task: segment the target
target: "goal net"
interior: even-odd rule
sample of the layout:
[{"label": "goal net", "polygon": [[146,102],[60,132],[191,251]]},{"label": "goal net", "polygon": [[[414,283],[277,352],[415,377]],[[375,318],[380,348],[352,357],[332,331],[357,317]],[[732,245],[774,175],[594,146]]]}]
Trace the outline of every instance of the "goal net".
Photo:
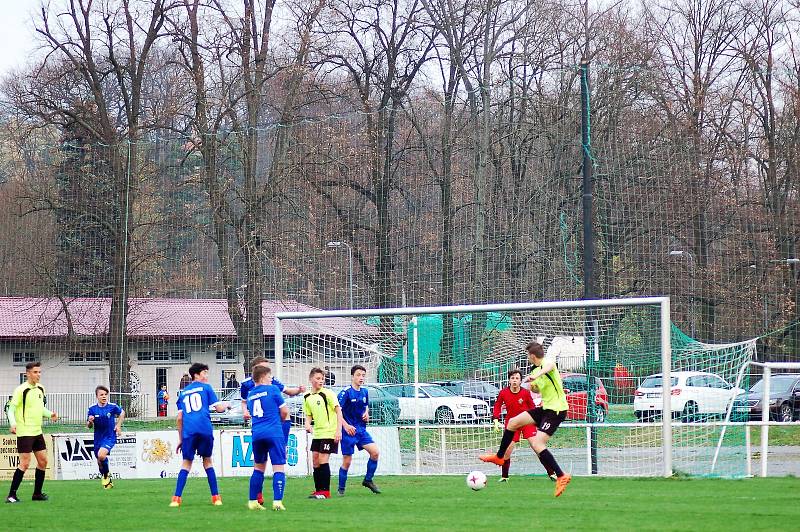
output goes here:
[{"label": "goal net", "polygon": [[[638,298],[630,299],[415,308],[369,309],[277,313],[276,318],[275,360],[284,382],[305,384],[311,367],[325,368],[329,374],[328,383],[337,391],[350,384],[350,368],[356,363],[366,367],[373,423],[397,427],[403,473],[454,474],[479,469],[497,475],[498,468],[478,463],[477,454],[498,448],[500,436],[491,426],[493,407],[499,390],[507,385],[507,372],[517,367],[526,375],[531,369],[523,347],[531,340],[539,341],[560,368],[569,406],[567,418],[549,444],[562,468],[574,474],[647,476],[671,474],[708,475],[720,433],[718,423],[736,392],[732,384],[742,363],[753,356],[755,342],[724,345],[703,344],[688,338],[669,322],[669,298]],[[713,475],[744,475],[743,431],[728,429]],[[544,469],[524,439],[513,451],[511,474],[544,475]],[[671,379],[670,394],[661,394],[662,376]],[[668,401],[672,416],[660,416]]]}]

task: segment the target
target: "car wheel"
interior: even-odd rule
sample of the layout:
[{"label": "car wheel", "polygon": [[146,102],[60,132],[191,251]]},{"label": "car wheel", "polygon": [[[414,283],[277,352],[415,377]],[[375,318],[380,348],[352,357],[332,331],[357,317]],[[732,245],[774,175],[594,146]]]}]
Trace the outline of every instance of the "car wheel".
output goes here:
[{"label": "car wheel", "polygon": [[682,412],[682,420],[687,423],[690,423],[698,420],[698,407],[696,403],[692,401],[688,401],[685,405]]},{"label": "car wheel", "polygon": [[454,414],[452,410],[446,407],[441,407],[435,411],[435,419],[438,424],[453,424],[455,420]]},{"label": "car wheel", "polygon": [[778,421],[783,422],[791,422],[793,417],[792,407],[787,403],[780,404],[778,411]]}]

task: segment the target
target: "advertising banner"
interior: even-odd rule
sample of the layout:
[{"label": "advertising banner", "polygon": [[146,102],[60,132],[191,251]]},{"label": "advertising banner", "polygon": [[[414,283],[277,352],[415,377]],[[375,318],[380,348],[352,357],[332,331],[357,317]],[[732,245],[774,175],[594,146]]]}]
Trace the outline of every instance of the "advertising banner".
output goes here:
[{"label": "advertising banner", "polygon": [[[222,459],[222,476],[251,476],[253,468],[253,456],[250,430],[222,430],[220,436]],[[304,476],[308,474],[308,469],[306,455],[307,444],[305,431],[301,429],[291,429],[287,449],[287,457],[286,472],[287,476]],[[267,465],[267,475],[271,475],[271,467]]]},{"label": "advertising banner", "polygon": [[[168,431],[138,432],[136,453],[137,461],[138,478],[177,478],[182,462],[182,455],[176,452],[178,441],[177,430]],[[212,459],[215,465],[215,470],[219,472],[218,465],[221,459],[219,431],[214,431],[215,441]],[[190,471],[190,476],[205,476],[201,457],[196,457]]]},{"label": "advertising banner", "polygon": [[[93,433],[76,433],[72,434],[53,434],[54,450],[58,466],[56,474],[57,479],[73,480],[88,479],[99,479],[100,475],[94,451],[94,438]],[[114,479],[138,478],[137,470],[136,449],[137,433],[122,433],[113,449],[109,455],[109,463],[110,475]]]},{"label": "advertising banner", "polygon": [[[4,481],[12,479],[13,475],[19,464],[19,456],[17,450],[17,437],[13,434],[4,434],[0,436],[0,480]],[[48,453],[48,465],[46,471],[46,478],[54,478],[54,472],[56,468],[54,461],[53,454],[54,443],[51,435],[45,433],[44,437]],[[33,478],[34,472],[31,470],[36,467],[35,457],[32,457],[32,463],[24,479],[29,480]]]}]

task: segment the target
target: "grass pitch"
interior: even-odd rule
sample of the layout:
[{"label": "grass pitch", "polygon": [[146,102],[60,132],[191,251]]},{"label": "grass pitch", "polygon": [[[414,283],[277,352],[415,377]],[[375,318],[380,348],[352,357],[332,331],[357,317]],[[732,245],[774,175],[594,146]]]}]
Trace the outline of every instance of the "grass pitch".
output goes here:
[{"label": "grass pitch", "polygon": [[[98,481],[46,481],[45,490],[50,496],[49,502],[31,502],[32,481],[25,480],[19,491],[22,503],[2,506],[3,530],[242,530],[268,528],[311,530],[526,530],[701,530],[705,532],[717,530],[797,530],[800,526],[800,479],[794,477],[732,480],[710,479],[679,479],[574,478],[563,497],[553,498],[553,483],[544,477],[512,477],[509,483],[499,484],[496,476],[489,477],[488,488],[474,493],[466,487],[463,476],[432,477],[398,476],[375,478],[384,493],[376,496],[360,485],[361,477],[350,478],[346,497],[312,501],[306,498],[312,487],[311,478],[288,478],[285,500],[287,512],[258,512],[246,510],[249,478],[219,478],[223,507],[211,506],[206,478],[190,478],[183,496],[183,507],[168,508],[175,479],[117,480],[113,490],[104,491]],[[265,481],[265,495],[271,500],[271,479]]]}]

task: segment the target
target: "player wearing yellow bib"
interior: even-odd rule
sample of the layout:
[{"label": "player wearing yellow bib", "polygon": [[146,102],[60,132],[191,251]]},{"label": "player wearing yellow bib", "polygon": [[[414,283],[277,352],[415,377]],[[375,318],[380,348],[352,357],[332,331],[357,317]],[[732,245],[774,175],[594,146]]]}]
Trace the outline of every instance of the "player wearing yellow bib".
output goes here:
[{"label": "player wearing yellow bib", "polygon": [[341,440],[343,421],[341,410],[336,396],[331,390],[324,388],[325,372],[321,369],[316,367],[311,370],[309,378],[313,390],[304,395],[303,409],[305,416],[305,428],[308,433],[312,433],[312,427],[311,422],[313,421],[313,438],[311,446],[314,470],[313,474],[315,486],[315,490],[308,498],[321,499],[330,499],[330,484],[331,476],[329,463],[330,453],[338,453],[338,445]]},{"label": "player wearing yellow bib", "polygon": [[39,384],[41,376],[41,366],[39,362],[31,362],[26,365],[26,381],[18,386],[14,391],[7,410],[10,426],[10,432],[17,435],[17,448],[19,455],[19,465],[14,474],[6,503],[18,503],[17,491],[30,464],[32,454],[36,457],[37,463],[32,501],[45,501],[49,498],[42,491],[47,463],[46,445],[42,432],[42,422],[45,417],[55,421],[58,414],[47,409],[45,392],[43,386]]},{"label": "player wearing yellow bib", "polygon": [[482,461],[503,465],[505,461],[504,456],[516,432],[529,424],[537,425],[537,432],[533,439],[532,446],[546,470],[555,472],[557,476],[555,494],[556,498],[562,494],[571,480],[571,475],[564,473],[546,446],[549,440],[566,416],[568,406],[560,375],[554,360],[545,359],[543,346],[536,342],[530,342],[526,347],[529,360],[534,367],[530,375],[525,378],[523,382],[530,382],[532,391],[537,391],[541,394],[542,406],[521,413],[510,420],[503,435],[499,450],[496,454],[486,454],[479,457]]}]

